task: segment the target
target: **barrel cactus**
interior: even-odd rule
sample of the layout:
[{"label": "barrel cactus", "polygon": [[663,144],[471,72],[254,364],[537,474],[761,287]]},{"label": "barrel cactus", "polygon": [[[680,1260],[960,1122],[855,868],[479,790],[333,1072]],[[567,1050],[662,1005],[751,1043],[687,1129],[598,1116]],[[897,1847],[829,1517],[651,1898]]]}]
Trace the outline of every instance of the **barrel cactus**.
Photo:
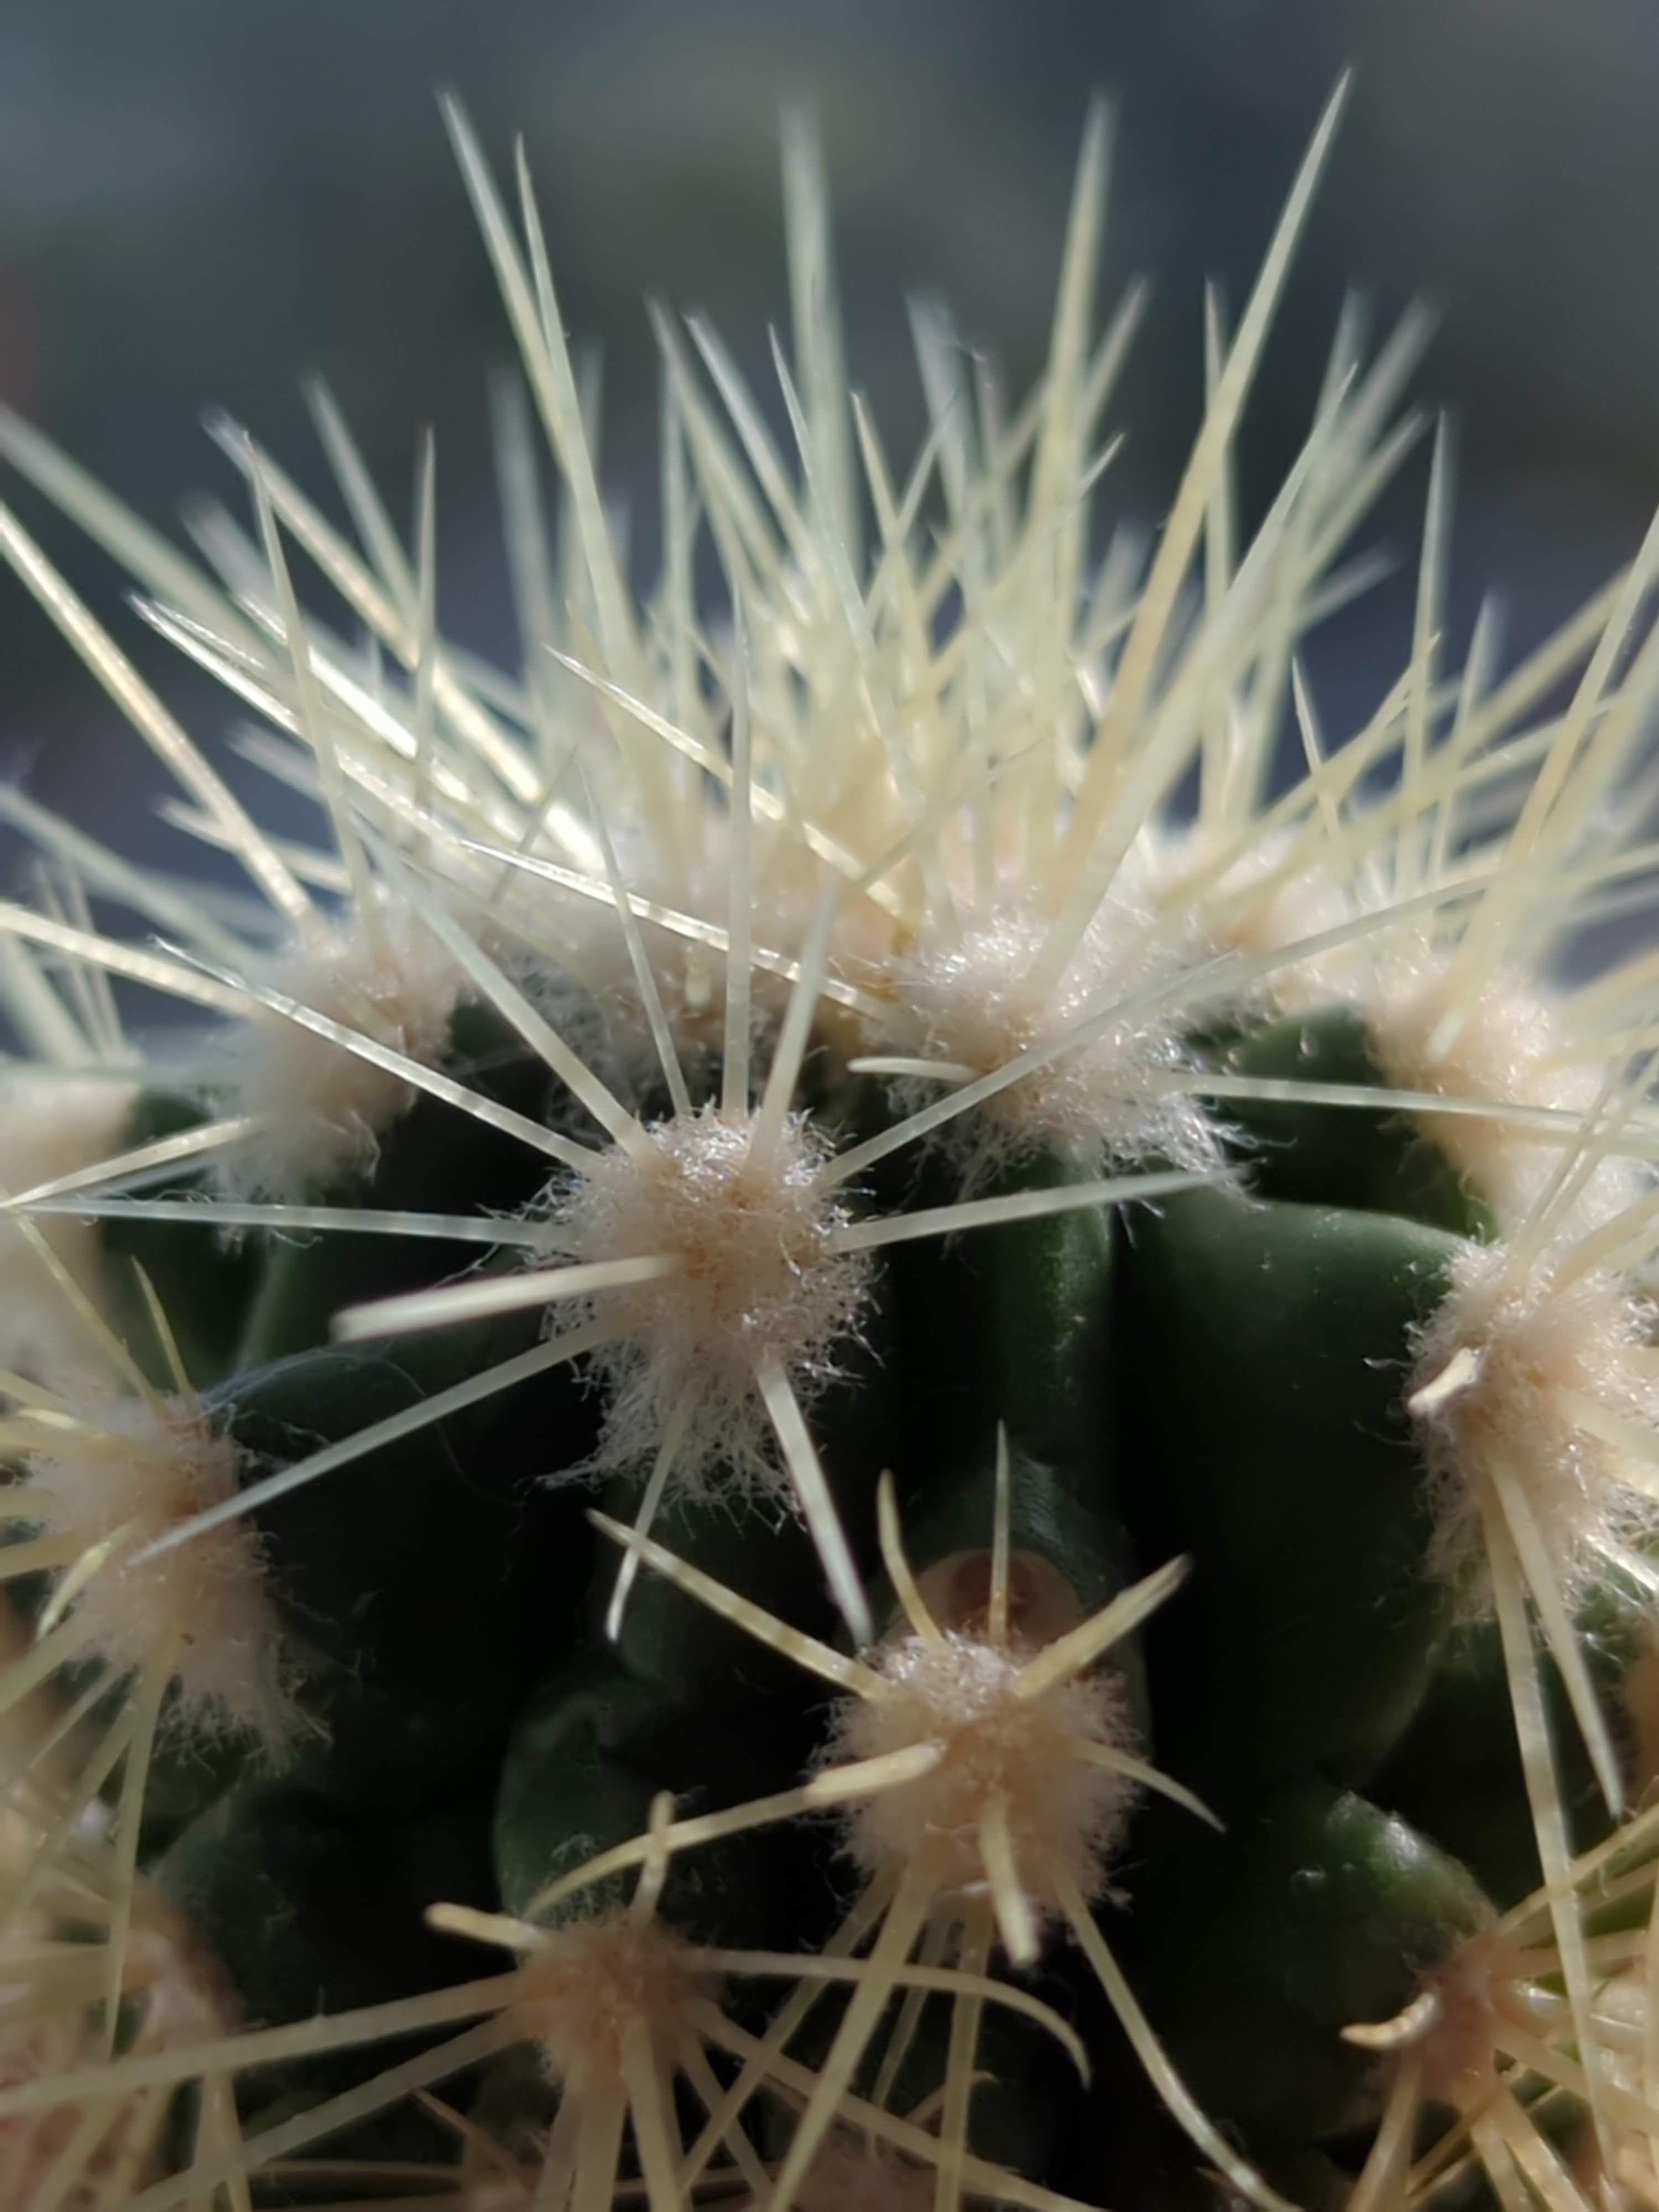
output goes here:
[{"label": "barrel cactus", "polygon": [[1208,312],[1208,410],[1158,538],[1108,538],[1110,392],[1137,312],[1095,313],[1106,131],[1087,127],[1043,374],[1018,404],[933,307],[915,325],[932,432],[900,475],[843,368],[823,182],[809,130],[785,131],[793,344],[776,356],[785,440],[712,331],[662,317],[661,573],[631,592],[523,164],[509,201],[459,110],[447,118],[522,362],[496,412],[521,665],[502,673],[448,641],[437,623],[430,452],[406,544],[327,394],[316,409],[350,528],[338,527],[240,427],[217,426],[249,505],[205,512],[186,557],[21,421],[0,417],[8,461],[131,573],[142,617],[252,711],[242,754],[318,810],[312,840],[267,832],[7,505],[0,551],[179,786],[172,818],[240,866],[242,891],[130,862],[15,789],[0,809],[39,848],[38,895],[0,905],[0,983],[16,1049],[1,1077],[0,1383],[4,1397],[0,2194],[46,2208],[774,2206],[1290,2206],[1659,2202],[1659,2019],[1649,2000],[1659,1727],[1656,957],[1628,922],[1650,912],[1655,531],[1629,569],[1530,658],[1501,676],[1487,618],[1457,669],[1441,646],[1451,472],[1437,439],[1406,665],[1364,727],[1328,744],[1299,657],[1304,635],[1370,578],[1356,533],[1424,426],[1399,406],[1424,336],[1412,315],[1375,350],[1345,313],[1302,453],[1252,535],[1233,500],[1234,438],[1341,100],[1322,118],[1237,328]]}]

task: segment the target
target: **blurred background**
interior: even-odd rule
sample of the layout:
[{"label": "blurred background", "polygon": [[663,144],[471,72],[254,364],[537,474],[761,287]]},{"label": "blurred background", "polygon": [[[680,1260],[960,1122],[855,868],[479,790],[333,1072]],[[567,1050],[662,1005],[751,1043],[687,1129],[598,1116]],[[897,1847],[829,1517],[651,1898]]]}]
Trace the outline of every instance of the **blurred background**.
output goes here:
[{"label": "blurred background", "polygon": [[[155,521],[172,526],[181,495],[229,479],[198,427],[204,408],[223,404],[259,432],[311,489],[326,491],[298,388],[312,370],[331,380],[397,512],[406,512],[420,428],[438,432],[442,623],[484,653],[513,652],[486,428],[485,373],[506,351],[503,322],[432,100],[453,85],[502,161],[515,129],[526,135],[568,325],[603,352],[606,489],[635,506],[642,560],[653,544],[655,371],[641,295],[706,308],[762,383],[768,324],[785,313],[776,145],[780,100],[810,97],[828,143],[851,364],[901,455],[922,421],[902,307],[907,291],[939,291],[1020,385],[1042,349],[1073,164],[1089,91],[1112,94],[1118,119],[1105,296],[1145,272],[1156,292],[1116,412],[1132,436],[1113,481],[1126,513],[1156,519],[1199,413],[1201,285],[1213,276],[1237,312],[1306,137],[1341,66],[1358,67],[1357,89],[1249,417],[1243,460],[1247,504],[1256,509],[1300,438],[1344,286],[1363,286],[1383,320],[1422,295],[1443,317],[1418,396],[1453,410],[1461,428],[1453,629],[1464,632],[1486,586],[1504,594],[1512,653],[1544,633],[1634,547],[1659,487],[1659,13],[1648,0],[11,0],[0,12],[0,392]],[[158,779],[90,679],[8,576],[0,577],[0,769],[135,853],[156,849],[143,807]],[[1404,659],[1421,455],[1371,532],[1399,555],[1400,573],[1316,640],[1311,661],[1333,737],[1362,716]],[[121,580],[14,483],[4,486],[200,736],[229,727],[234,710],[120,611]]]}]

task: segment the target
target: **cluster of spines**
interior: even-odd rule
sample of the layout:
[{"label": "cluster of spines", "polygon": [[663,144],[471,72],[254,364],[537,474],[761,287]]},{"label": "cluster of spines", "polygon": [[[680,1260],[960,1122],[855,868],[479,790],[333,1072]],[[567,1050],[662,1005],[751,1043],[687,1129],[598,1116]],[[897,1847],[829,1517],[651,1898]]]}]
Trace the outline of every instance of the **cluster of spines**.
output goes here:
[{"label": "cluster of spines", "polygon": [[[1304,632],[1365,577],[1333,566],[1416,427],[1390,419],[1421,329],[1409,319],[1369,369],[1345,317],[1305,449],[1247,549],[1238,546],[1228,453],[1334,118],[1322,123],[1236,334],[1207,318],[1211,398],[1182,487],[1144,573],[1131,548],[1094,565],[1093,487],[1110,459],[1098,427],[1133,304],[1095,337],[1103,131],[1091,125],[1082,161],[1046,375],[1011,416],[935,315],[917,332],[933,425],[906,483],[893,478],[866,410],[848,400],[827,276],[827,227],[810,143],[789,141],[796,360],[777,362],[796,454],[787,461],[718,340],[662,324],[665,362],[663,579],[635,610],[600,493],[526,178],[517,235],[469,131],[450,119],[563,489],[562,574],[541,539],[535,464],[520,397],[498,410],[525,671],[516,680],[483,669],[439,636],[428,452],[412,556],[325,396],[319,419],[361,550],[242,432],[221,441],[249,483],[256,530],[216,512],[198,530],[210,575],[14,422],[9,456],[129,566],[149,596],[143,611],[269,726],[244,741],[259,766],[321,802],[331,849],[283,847],[267,836],[9,512],[0,549],[179,780],[176,817],[243,865],[269,913],[255,921],[134,868],[13,794],[10,816],[40,843],[54,889],[4,910],[8,1008],[31,1054],[8,1174],[21,1310],[57,1301],[105,1392],[125,1375],[164,1437],[185,1437],[187,1376],[162,1404],[99,1301],[96,1248],[76,1255],[58,1224],[185,1221],[201,1237],[313,1231],[471,1242],[522,1264],[369,1302],[336,1317],[343,1341],[550,1310],[543,1341],[258,1479],[132,1451],[1,1696],[19,1705],[64,1657],[91,1652],[139,1686],[78,1771],[70,1827],[120,1769],[106,1986],[119,1990],[129,1954],[144,1753],[171,1681],[172,1596],[158,1599],[144,1650],[99,1580],[131,1596],[233,1534],[259,1507],[562,1364],[583,1361],[606,1380],[611,1417],[591,1467],[649,1464],[627,1556],[674,1571],[649,1528],[665,1503],[726,1480],[803,1512],[856,1644],[878,1636],[807,1419],[811,1395],[857,1336],[867,1255],[962,1233],[1240,1179],[1233,1115],[1260,1109],[1411,1113],[1479,1200],[1478,1246],[1422,1331],[1409,1400],[1437,1472],[1438,1565],[1467,1608],[1496,1607],[1547,1890],[1548,1956],[1604,2145],[1630,2123],[1603,2042],[1531,1623],[1557,1667],[1610,1809],[1622,1809],[1613,1748],[1571,1620],[1584,1578],[1610,1561],[1650,1587],[1654,1358],[1638,1285],[1653,1247],[1648,962],[1570,989],[1536,981],[1553,949],[1639,891],[1654,856],[1617,830],[1638,775],[1656,671],[1652,636],[1631,654],[1659,545],[1503,684],[1483,623],[1461,680],[1439,667],[1449,471],[1437,446],[1412,653],[1400,684],[1349,743],[1328,751],[1297,651]],[[351,1203],[352,1178],[422,1094],[523,1145],[550,1177],[544,1193],[507,1219]],[[995,1937],[1016,1963],[1057,1910],[1086,1948],[1110,1821],[1051,1895],[1017,1851],[1019,1812],[996,1792],[975,1830],[988,1910],[957,1929],[963,1972],[981,1978]],[[10,1376],[17,1570],[63,1569],[50,1509],[95,1468],[122,1424]],[[222,1103],[192,1126],[123,1146],[125,1107],[158,1074],[135,1054],[106,978],[161,991],[228,1024],[218,1066],[167,1079]],[[931,1899],[899,1884],[821,2076],[795,2084],[807,2118],[781,2161],[785,2195],[852,2109],[859,2033],[868,2033],[927,1923]],[[545,1067],[568,1110],[538,1121],[468,1083],[450,1056],[463,1004],[480,1006]],[[201,1699],[275,1741],[284,1690],[277,1631],[242,1614],[240,1675],[227,1649]],[[1228,1037],[1338,1005],[1358,1014],[1373,1066],[1250,1063]],[[1271,2195],[1192,2105],[1108,1952],[1096,1963],[1149,2070],[1189,2133],[1247,2191]],[[1395,2183],[1409,2104],[1440,2060],[1413,2057],[1455,2006],[1443,1996],[1376,2045],[1407,2053],[1362,2184]],[[925,1790],[981,1712],[868,1753],[872,1807]],[[379,670],[301,612],[287,548],[301,547],[369,633]],[[1501,2192],[1553,2169],[1506,2104],[1469,2122]],[[971,2035],[953,2053],[938,2151],[951,2191],[976,2183],[963,2138]],[[929,1208],[890,1193],[887,1163],[926,1147],[963,1194]],[[672,2201],[657,2104],[624,2077],[653,2197]],[[1084,1764],[1170,1788],[1097,1712]],[[706,526],[730,592],[729,629],[713,629],[692,589]],[[943,1629],[884,1546],[912,1643],[945,1649]],[[134,1191],[195,1161],[211,1166],[210,1194],[147,1200]],[[222,2141],[178,2198],[246,2185]],[[167,941],[106,934],[93,899],[127,907]],[[1273,787],[1288,699],[1306,772]],[[583,2206],[605,2161],[562,2141]],[[99,2082],[199,2075],[186,2056]],[[812,1647],[854,1689],[880,1670]],[[64,1102],[107,1096],[78,1143]],[[827,1767],[787,1809],[836,1802]],[[937,483],[945,522],[930,542],[916,521]],[[1017,1172],[1034,1154],[1061,1151],[1057,1180]],[[620,2139],[614,2084],[592,2141]],[[14,1367],[43,1358],[27,1330],[8,1339]],[[842,1086],[833,1113],[807,1118],[823,1079]],[[783,2047],[768,2048],[773,2087],[788,2087]]]}]

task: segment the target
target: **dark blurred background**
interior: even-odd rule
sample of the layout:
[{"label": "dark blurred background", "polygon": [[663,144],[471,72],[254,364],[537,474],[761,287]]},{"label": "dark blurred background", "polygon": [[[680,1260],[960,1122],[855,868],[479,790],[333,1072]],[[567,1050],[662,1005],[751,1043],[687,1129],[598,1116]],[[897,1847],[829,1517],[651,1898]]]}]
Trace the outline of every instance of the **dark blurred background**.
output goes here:
[{"label": "dark blurred background", "polygon": [[[1250,416],[1243,459],[1247,501],[1258,505],[1299,438],[1344,284],[1358,283],[1386,318],[1420,295],[1443,317],[1418,394],[1454,410],[1462,428],[1454,628],[1466,629],[1481,589],[1503,590],[1513,647],[1540,635],[1633,547],[1659,484],[1659,11],[1650,0],[12,0],[0,10],[0,392],[155,521],[170,522],[182,494],[228,479],[198,425],[213,403],[249,421],[313,489],[326,485],[298,395],[303,372],[328,375],[400,514],[421,425],[438,431],[442,620],[452,635],[488,653],[512,651],[486,433],[484,372],[505,350],[503,324],[431,97],[453,84],[503,161],[514,128],[527,136],[568,324],[604,353],[607,486],[641,509],[638,542],[650,545],[656,376],[641,295],[705,307],[763,381],[767,323],[785,312],[775,127],[781,100],[806,94],[820,113],[833,179],[851,363],[902,455],[921,421],[902,308],[907,290],[937,289],[1020,383],[1039,360],[1085,96],[1106,89],[1119,115],[1106,294],[1145,271],[1157,289],[1117,412],[1133,434],[1114,482],[1128,513],[1157,516],[1199,410],[1201,283],[1212,276],[1237,309],[1307,135],[1340,67],[1357,66],[1358,88]],[[135,851],[150,844],[135,805],[158,781],[101,696],[9,578],[0,578],[0,773],[26,767],[33,787]],[[1359,716],[1403,659],[1420,457],[1373,532],[1400,555],[1401,574],[1334,624],[1313,656],[1332,735]],[[204,736],[228,728],[233,711],[119,611],[120,580],[11,484],[7,489]]]}]

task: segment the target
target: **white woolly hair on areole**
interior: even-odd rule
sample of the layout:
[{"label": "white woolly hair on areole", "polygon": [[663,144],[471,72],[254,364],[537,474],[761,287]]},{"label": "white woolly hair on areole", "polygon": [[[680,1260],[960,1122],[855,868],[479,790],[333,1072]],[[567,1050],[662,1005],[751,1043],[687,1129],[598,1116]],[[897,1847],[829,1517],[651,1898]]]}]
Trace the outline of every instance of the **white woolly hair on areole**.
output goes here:
[{"label": "white woolly hair on areole", "polygon": [[[136,1079],[22,1066],[0,1072],[0,1193],[10,1197],[116,1155],[140,1086]],[[12,1218],[0,1224],[0,1366],[36,1374],[98,1376],[107,1373],[100,1344],[43,1267],[39,1245]],[[36,1231],[83,1296],[97,1308],[105,1299],[104,1268],[97,1224],[65,1216],[46,1220]]]},{"label": "white woolly hair on areole", "polygon": [[[893,963],[894,989],[884,1027],[895,1057],[940,1063],[945,1078],[961,1084],[1001,1069],[1034,1046],[1101,1015],[1181,971],[1181,937],[1114,896],[1102,901],[1057,984],[1048,988],[1037,974],[1051,925],[1045,918],[1009,904],[926,934]],[[1102,1168],[1157,1157],[1197,1173],[1221,1166],[1223,1146],[1201,1108],[1170,1084],[1193,1064],[1170,1016],[1126,1007],[1121,1018],[1106,1022],[1088,1042],[997,1092],[978,1109],[948,1124],[941,1141],[963,1163],[969,1188],[1006,1163],[1047,1144],[1072,1147]],[[936,1083],[921,1073],[899,1077],[895,1088],[903,1111],[914,1111],[936,1092]]]},{"label": "white woolly hair on areole", "polygon": [[[399,1078],[304,1027],[255,1007],[225,1040],[230,1085],[242,1112],[260,1117],[258,1133],[219,1159],[215,1176],[227,1196],[292,1201],[372,1169],[382,1136],[413,1103],[416,1092]],[[381,901],[370,923],[360,916],[311,930],[288,951],[266,963],[250,963],[250,979],[424,1065],[436,1065],[445,1053],[462,981],[459,971],[419,921],[390,899]]]},{"label": "white woolly hair on areole", "polygon": [[1435,1535],[1430,1568],[1460,1590],[1472,1611],[1489,1610],[1492,1584],[1483,1567],[1483,1522],[1494,1511],[1519,1511],[1530,1525],[1569,1603],[1620,1552],[1659,1527],[1659,1508],[1650,1467],[1631,1456],[1634,1439],[1659,1434],[1659,1371],[1650,1353],[1656,1309],[1601,1270],[1565,1274],[1557,1253],[1519,1258],[1509,1246],[1467,1244],[1453,1258],[1449,1292],[1413,1345],[1413,1397],[1431,1474]]},{"label": "white woolly hair on areole", "polygon": [[[1258,836],[1241,853],[1237,836],[1226,837],[1200,822],[1179,827],[1153,821],[1144,828],[1132,853],[1129,871],[1163,928],[1182,933],[1182,961],[1188,966],[1229,953],[1269,954],[1291,950],[1353,917],[1356,905],[1327,855],[1287,828]],[[1296,1012],[1330,1002],[1334,977],[1343,972],[1340,957],[1317,954],[1272,967],[1248,990],[1244,1009]]]},{"label": "white woolly hair on areole", "polygon": [[1029,1656],[957,1631],[931,1636],[900,1635],[873,1656],[886,1692],[878,1700],[846,1700],[836,1712],[821,1758],[823,1767],[882,1758],[931,1741],[945,1747],[938,1764],[917,1778],[877,1794],[846,1818],[848,1845],[867,1877],[902,1865],[921,1865],[939,1893],[971,1893],[989,1880],[981,1827],[999,1797],[1027,1906],[1043,1922],[1059,1916],[1062,1897],[1073,1890],[1094,1903],[1105,1893],[1109,1861],[1123,1836],[1138,1791],[1121,1770],[1079,1753],[1079,1746],[1127,1755],[1134,1749],[1121,1683],[1106,1670],[1059,1682],[1036,1698],[1018,1694],[1017,1680]]},{"label": "white woolly hair on areole", "polygon": [[789,1485],[778,1462],[773,1425],[754,1382],[758,1368],[781,1368],[803,1407],[834,1376],[858,1324],[870,1281],[867,1255],[836,1249],[835,1235],[851,1220],[846,1202],[818,1182],[831,1147],[803,1113],[785,1115],[764,1155],[756,1148],[754,1117],[708,1104],[690,1115],[651,1126],[647,1152],[611,1146],[569,1182],[552,1211],[549,1227],[575,1263],[605,1265],[661,1255],[670,1271],[573,1302],[559,1316],[560,1328],[604,1321],[611,1334],[590,1354],[609,1394],[601,1456],[605,1466],[625,1467],[652,1456],[672,1430],[676,1486],[699,1491],[718,1468],[720,1486],[787,1501]]},{"label": "white woolly hair on areole", "polygon": [[699,1968],[696,1948],[661,1920],[618,1911],[571,1917],[555,1930],[540,1930],[520,1969],[521,1986],[502,2015],[516,2039],[530,2044],[550,2081],[577,2099],[625,2093],[634,2053],[629,2044],[645,2033],[663,2056],[673,2057],[697,2043],[699,2008],[718,1997],[718,1978]]},{"label": "white woolly hair on areole", "polygon": [[143,1674],[162,1652],[173,1691],[172,1723],[198,1737],[246,1733],[276,1759],[307,1726],[292,1697],[294,1675],[266,1580],[261,1539],[247,1520],[234,1520],[151,1559],[140,1556],[151,1542],[238,1492],[239,1451],[234,1441],[211,1429],[193,1403],[151,1396],[44,1408],[35,1434],[51,1437],[50,1447],[29,1453],[21,1479],[5,1492],[3,1519],[25,1535],[28,1553],[46,1547],[66,1563],[57,1636],[119,1675]]},{"label": "white woolly hair on areole", "polygon": [[[1451,1101],[1486,1102],[1578,1120],[1593,1111],[1606,1079],[1607,1059],[1576,1042],[1562,1020],[1565,1001],[1547,985],[1508,969],[1492,974],[1463,1001],[1455,1037],[1447,1050],[1435,1051],[1434,1042],[1452,1004],[1453,963],[1425,933],[1392,932],[1354,991],[1385,1081],[1403,1092],[1442,1092]],[[1559,1164],[1562,1147],[1499,1114],[1437,1114],[1425,1108],[1413,1116],[1424,1132],[1505,1226],[1520,1222],[1547,1191]],[[1640,1186],[1633,1163],[1611,1155],[1602,1159],[1577,1196],[1574,1218],[1590,1228],[1628,1203]]]}]

